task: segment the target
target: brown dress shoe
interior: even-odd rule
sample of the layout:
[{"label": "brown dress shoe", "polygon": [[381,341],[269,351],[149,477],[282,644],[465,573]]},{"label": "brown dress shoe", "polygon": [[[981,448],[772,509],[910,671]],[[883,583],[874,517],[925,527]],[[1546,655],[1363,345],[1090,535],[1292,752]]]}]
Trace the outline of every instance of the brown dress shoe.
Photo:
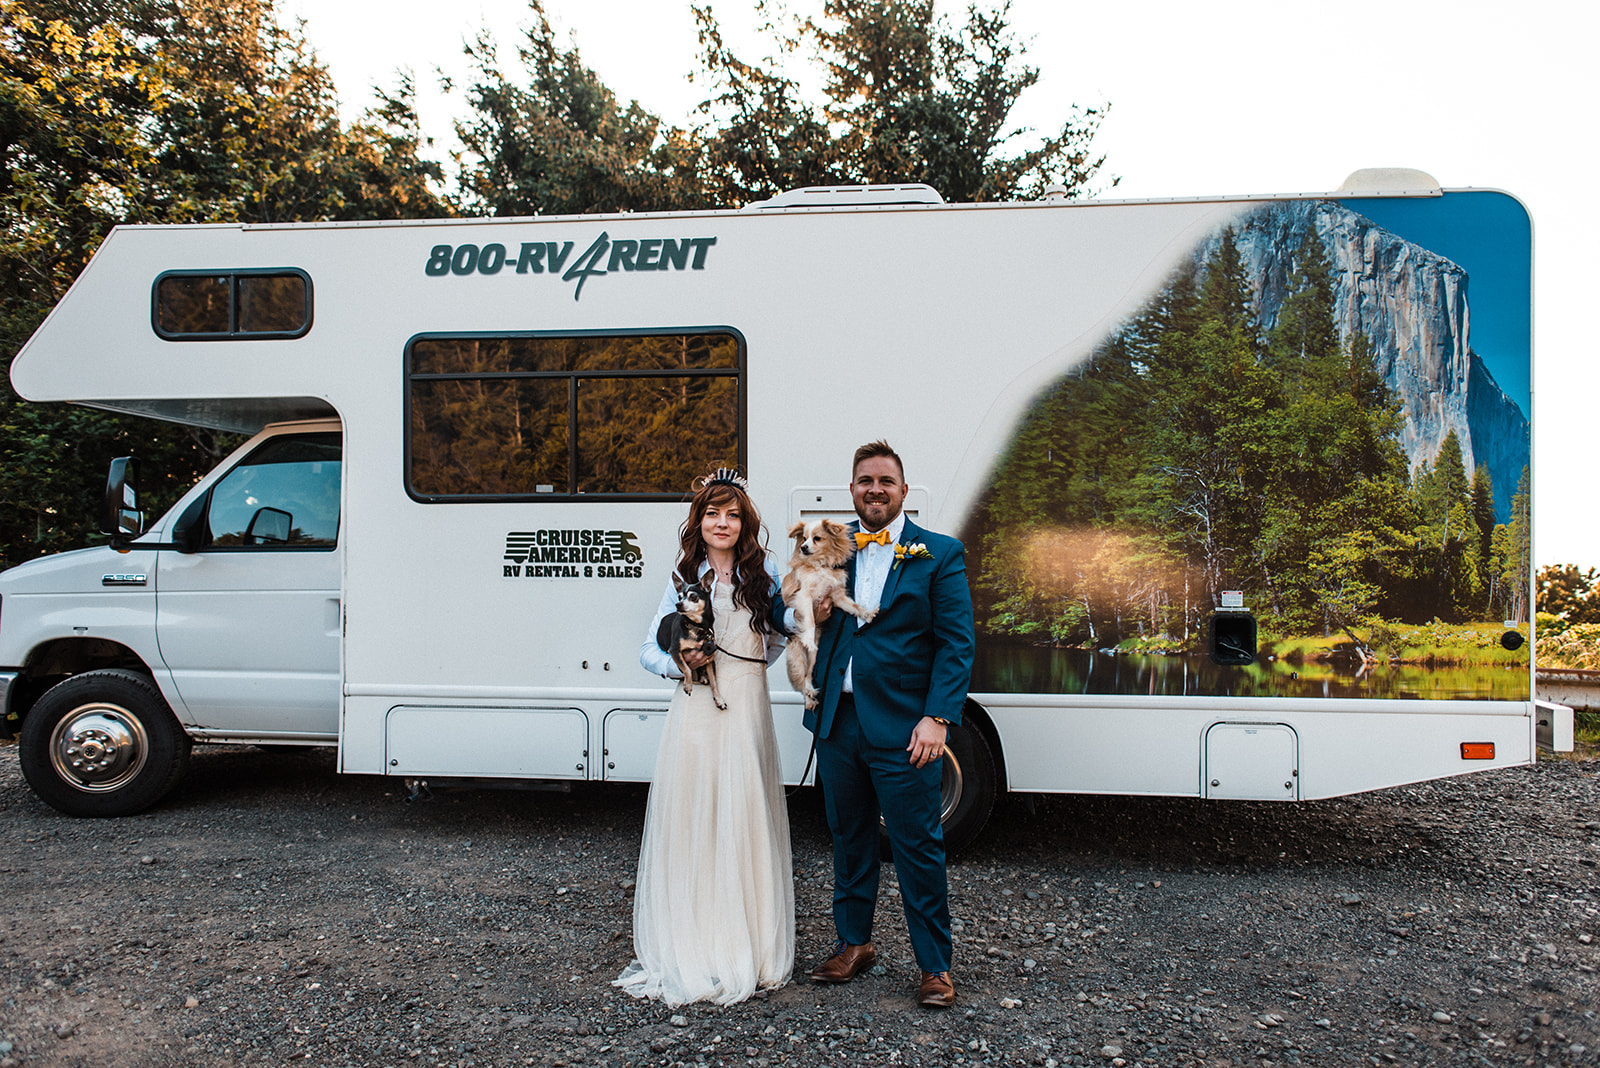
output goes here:
[{"label": "brown dress shoe", "polygon": [[917,998],[921,1006],[937,1008],[949,1008],[953,1006],[956,997],[954,984],[949,972],[923,972]]},{"label": "brown dress shoe", "polygon": [[856,946],[841,943],[837,944],[835,954],[812,970],[809,977],[814,981],[830,983],[846,983],[860,972],[872,966],[876,960],[876,952],[872,943]]}]

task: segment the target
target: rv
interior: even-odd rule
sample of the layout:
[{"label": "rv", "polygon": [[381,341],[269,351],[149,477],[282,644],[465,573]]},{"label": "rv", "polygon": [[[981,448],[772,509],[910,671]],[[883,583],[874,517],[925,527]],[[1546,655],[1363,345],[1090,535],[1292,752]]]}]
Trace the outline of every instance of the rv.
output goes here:
[{"label": "rv", "polygon": [[[673,684],[641,669],[637,653],[672,566],[692,478],[724,464],[744,469],[780,561],[788,523],[816,516],[851,518],[849,457],[859,443],[884,437],[903,455],[917,522],[964,538],[980,639],[968,707],[944,760],[946,836],[970,841],[1003,792],[1074,792],[1303,801],[1535,761],[1537,745],[1571,748],[1571,711],[1535,702],[1530,607],[1531,227],[1519,203],[1501,192],[1443,190],[1419,172],[1360,172],[1338,192],[1276,197],[947,204],[927,186],[805,188],[736,211],[326,224],[117,227],[11,366],[15,391],[32,402],[69,402],[253,435],[153,523],[140,512],[136,458],[111,464],[103,545],[30,561],[0,574],[0,703],[30,787],[63,813],[114,817],[148,808],[179,780],[193,743],[336,746],[339,771],[423,783],[557,784],[649,780]],[[810,780],[800,701],[778,665],[769,676],[785,778]]]}]

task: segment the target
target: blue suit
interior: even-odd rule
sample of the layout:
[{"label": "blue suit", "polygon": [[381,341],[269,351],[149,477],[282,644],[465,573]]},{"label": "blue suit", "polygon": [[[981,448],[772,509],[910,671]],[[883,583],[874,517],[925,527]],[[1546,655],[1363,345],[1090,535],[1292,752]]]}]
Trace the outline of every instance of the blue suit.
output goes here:
[{"label": "blue suit", "polygon": [[[804,724],[817,734],[818,768],[834,843],[834,917],[840,939],[854,946],[870,942],[878,885],[880,812],[893,850],[912,946],[923,971],[942,972],[950,969],[951,943],[945,858],[940,821],[941,759],[915,769],[906,748],[917,723],[926,715],[959,724],[970,679],[974,648],[973,615],[962,544],[953,538],[921,529],[907,518],[899,540],[902,546],[924,545],[932,558],[898,558],[886,578],[877,618],[861,627],[853,616],[835,609],[821,631],[813,679],[822,696],[817,709],[807,711]],[[845,671],[851,662],[853,701],[840,702]],[[853,561],[848,576],[851,591],[856,587]]]}]

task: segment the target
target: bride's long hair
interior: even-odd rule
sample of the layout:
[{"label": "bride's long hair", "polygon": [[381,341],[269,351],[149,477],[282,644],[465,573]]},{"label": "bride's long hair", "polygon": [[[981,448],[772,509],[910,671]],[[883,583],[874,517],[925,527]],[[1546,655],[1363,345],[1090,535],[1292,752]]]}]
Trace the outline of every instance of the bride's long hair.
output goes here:
[{"label": "bride's long hair", "polygon": [[736,506],[740,514],[741,530],[734,547],[735,569],[733,601],[751,613],[751,630],[763,635],[771,631],[770,615],[772,604],[771,580],[765,566],[764,530],[759,514],[747,492],[730,482],[719,481],[703,484],[692,497],[688,516],[680,530],[680,551],[677,572],[687,584],[699,581],[701,567],[706,559],[706,547],[701,535],[702,520],[710,507]]}]

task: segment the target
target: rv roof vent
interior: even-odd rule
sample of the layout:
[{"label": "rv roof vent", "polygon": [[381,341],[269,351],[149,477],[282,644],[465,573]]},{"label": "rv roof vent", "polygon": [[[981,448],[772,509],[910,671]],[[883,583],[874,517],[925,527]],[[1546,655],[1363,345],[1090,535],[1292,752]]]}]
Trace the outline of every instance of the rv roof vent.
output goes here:
[{"label": "rv roof vent", "polygon": [[1046,187],[1043,193],[1042,199],[1046,201],[1064,201],[1069,199],[1069,191],[1065,185],[1058,183],[1052,183]]},{"label": "rv roof vent", "polygon": [[904,184],[900,185],[864,185],[807,187],[787,191],[768,200],[747,204],[744,210],[760,210],[815,207],[830,208],[853,206],[934,205],[945,203],[942,197],[934,188],[925,184]]},{"label": "rv roof vent", "polygon": [[1434,177],[1423,171],[1407,168],[1367,168],[1355,171],[1346,178],[1337,191],[1342,192],[1386,192],[1390,193],[1407,192],[1422,192],[1439,193],[1441,184]]}]

